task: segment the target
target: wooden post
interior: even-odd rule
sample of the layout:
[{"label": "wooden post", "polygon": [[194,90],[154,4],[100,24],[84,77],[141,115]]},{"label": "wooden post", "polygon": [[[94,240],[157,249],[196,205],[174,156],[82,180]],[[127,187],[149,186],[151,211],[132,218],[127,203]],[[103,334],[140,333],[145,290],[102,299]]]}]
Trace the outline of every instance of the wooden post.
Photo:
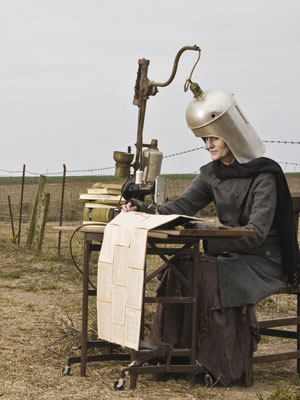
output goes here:
[{"label": "wooden post", "polygon": [[48,209],[49,207],[50,197],[50,193],[42,193],[40,197],[40,200],[38,204],[36,216],[36,221],[33,239],[32,245],[32,249],[36,250],[40,253],[43,241],[43,240],[46,221]]},{"label": "wooden post", "polygon": [[14,225],[13,218],[11,203],[11,200],[9,194],[8,196],[8,201],[9,209],[10,217],[12,232],[13,240],[14,242],[16,238],[15,235]]},{"label": "wooden post", "polygon": [[[63,216],[64,199],[65,185],[66,167],[66,166],[67,165],[63,164],[63,174],[62,185],[61,198],[60,211],[60,215],[59,226],[62,226]],[[58,254],[60,254],[61,246],[61,237],[62,233],[63,232],[59,231],[58,244]]]},{"label": "wooden post", "polygon": [[25,170],[26,166],[24,163],[23,168],[22,180],[21,189],[21,196],[20,203],[19,220],[18,238],[18,245],[20,245],[21,233],[22,218],[23,200],[24,190],[25,174]]},{"label": "wooden post", "polygon": [[30,224],[27,236],[26,247],[31,247],[33,241],[36,223],[37,210],[40,197],[43,192],[45,184],[46,178],[46,176],[42,175],[40,175],[37,190],[35,197],[34,203],[31,216]]}]

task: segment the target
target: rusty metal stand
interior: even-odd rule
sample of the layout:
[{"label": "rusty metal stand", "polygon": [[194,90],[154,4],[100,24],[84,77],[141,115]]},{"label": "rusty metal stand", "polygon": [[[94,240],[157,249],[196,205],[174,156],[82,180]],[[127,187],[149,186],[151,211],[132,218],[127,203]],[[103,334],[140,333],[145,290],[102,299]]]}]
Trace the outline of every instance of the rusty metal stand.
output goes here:
[{"label": "rusty metal stand", "polygon": [[[191,297],[145,297],[145,287],[144,285],[143,308],[143,315],[145,303],[188,303],[192,305],[192,335],[191,348],[177,349],[173,349],[169,347],[153,347],[142,339],[140,343],[140,350],[127,353],[120,352],[120,346],[101,340],[96,340],[92,341],[88,340],[88,308],[89,296],[96,296],[96,289],[89,289],[89,271],[90,255],[91,251],[100,251],[101,244],[92,244],[96,242],[102,243],[103,233],[98,233],[86,232],[84,235],[84,256],[82,286],[82,329],[81,344],[74,349],[80,350],[80,356],[69,356],[67,359],[67,365],[62,371],[62,375],[70,375],[71,371],[71,364],[80,363],[80,375],[85,377],[87,364],[89,362],[116,360],[131,360],[131,363],[121,371],[121,377],[130,374],[130,388],[135,388],[139,374],[182,373],[190,375],[190,381],[192,385],[195,381],[196,372],[204,372],[203,367],[196,364],[196,327],[197,305],[197,266],[199,254],[199,238],[192,237],[172,237],[168,239],[148,238],[148,243],[147,254],[154,254],[159,255],[166,264],[155,271],[145,278],[145,285],[167,266],[172,269],[179,279],[191,287],[190,283],[176,268],[172,263],[172,258],[179,255],[191,255],[194,260],[194,278]],[[190,363],[186,365],[178,365],[172,364],[172,357],[189,357]],[[88,355],[88,350],[97,348],[106,349],[108,353],[102,354]],[[165,364],[161,365],[147,365],[147,362],[156,358],[165,359]],[[178,244],[184,245],[181,247],[170,247],[164,248],[155,246],[160,243],[173,245]],[[141,340],[144,333],[142,328],[141,333]],[[172,256],[169,260],[166,256]]]}]

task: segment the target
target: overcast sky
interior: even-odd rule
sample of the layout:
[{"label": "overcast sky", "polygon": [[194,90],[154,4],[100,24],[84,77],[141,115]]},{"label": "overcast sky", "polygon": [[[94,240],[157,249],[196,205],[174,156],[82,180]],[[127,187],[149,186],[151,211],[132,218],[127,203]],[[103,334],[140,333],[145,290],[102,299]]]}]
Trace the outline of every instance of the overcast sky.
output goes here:
[{"label": "overcast sky", "polygon": [[[234,94],[239,105],[263,140],[300,141],[299,118],[300,92],[300,6],[299,0],[217,0],[213,1],[153,0],[148,2],[140,0],[0,0],[0,118],[1,148],[0,169],[10,171],[21,170],[24,163],[28,170],[39,173],[60,171],[64,162],[69,170],[99,169],[114,166],[113,150],[127,151],[127,145],[135,149],[138,108],[132,104],[134,87],[139,57],[150,59],[148,77],[161,83],[169,78],[176,53],[183,46],[197,44],[202,50],[201,59],[192,77],[203,89],[222,88]],[[202,146],[202,142],[186,127],[185,110],[192,97],[191,93],[184,93],[183,86],[197,57],[195,52],[185,52],[181,58],[175,81],[148,100],[144,132],[144,142],[149,142],[153,138],[158,139],[159,148],[165,156]],[[210,159],[206,151],[200,150],[164,159],[162,169],[163,173],[187,173],[196,171]],[[267,144],[267,155],[279,162],[300,163],[300,145]],[[285,169],[300,171],[300,167],[290,164]],[[112,174],[113,170],[90,172]]]}]

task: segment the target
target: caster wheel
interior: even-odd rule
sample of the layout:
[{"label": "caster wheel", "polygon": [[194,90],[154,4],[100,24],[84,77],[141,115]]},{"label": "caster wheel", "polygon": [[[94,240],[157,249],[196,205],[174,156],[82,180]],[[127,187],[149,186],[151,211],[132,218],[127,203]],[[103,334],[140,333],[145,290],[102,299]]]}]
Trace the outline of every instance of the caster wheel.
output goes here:
[{"label": "caster wheel", "polygon": [[205,374],[204,378],[205,384],[205,385],[209,387],[213,386],[213,380],[210,374]]},{"label": "caster wheel", "polygon": [[114,382],[114,390],[119,391],[123,391],[125,388],[125,379],[121,378],[119,380]]},{"label": "caster wheel", "polygon": [[71,367],[69,366],[65,366],[67,367],[62,368],[62,376],[70,376],[71,374]]}]

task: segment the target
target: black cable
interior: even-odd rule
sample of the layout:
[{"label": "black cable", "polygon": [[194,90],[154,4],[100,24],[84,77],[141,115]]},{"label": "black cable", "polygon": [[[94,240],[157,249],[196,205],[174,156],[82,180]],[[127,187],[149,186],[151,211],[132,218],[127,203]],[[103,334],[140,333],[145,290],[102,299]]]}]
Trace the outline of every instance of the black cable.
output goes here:
[{"label": "black cable", "polygon": [[[80,268],[75,259],[72,248],[72,242],[75,235],[82,227],[91,226],[103,226],[103,224],[94,224],[96,223],[91,224],[87,223],[88,224],[83,224],[77,227],[73,232],[70,239],[69,243],[69,247],[72,261],[77,270],[83,275],[83,270]],[[91,282],[89,278],[88,277],[88,281],[92,288],[96,289],[96,286]]]}]

